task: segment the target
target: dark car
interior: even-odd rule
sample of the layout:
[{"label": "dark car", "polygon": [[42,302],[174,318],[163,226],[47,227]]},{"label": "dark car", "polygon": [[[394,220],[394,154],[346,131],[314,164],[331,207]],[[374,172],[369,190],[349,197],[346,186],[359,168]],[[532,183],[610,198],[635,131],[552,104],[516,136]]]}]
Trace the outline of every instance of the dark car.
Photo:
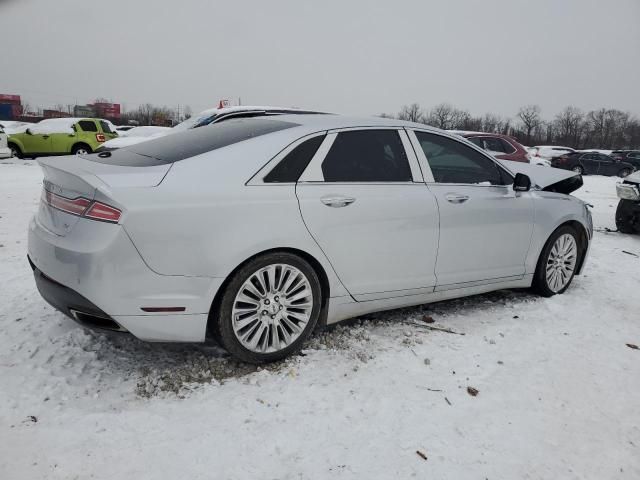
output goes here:
[{"label": "dark car", "polygon": [[640,169],[640,150],[617,150],[612,152],[611,156],[616,160],[625,162],[633,165],[636,170]]},{"label": "dark car", "polygon": [[614,176],[625,177],[635,170],[634,166],[630,163],[618,161],[611,156],[595,152],[575,152],[552,159],[551,164],[552,167],[570,170],[582,174],[595,174],[607,176]]},{"label": "dark car", "polygon": [[530,159],[527,150],[518,142],[513,138],[506,135],[486,133],[460,132],[458,133],[478,146],[490,152],[495,157],[501,159],[521,162],[526,163],[530,163]]}]

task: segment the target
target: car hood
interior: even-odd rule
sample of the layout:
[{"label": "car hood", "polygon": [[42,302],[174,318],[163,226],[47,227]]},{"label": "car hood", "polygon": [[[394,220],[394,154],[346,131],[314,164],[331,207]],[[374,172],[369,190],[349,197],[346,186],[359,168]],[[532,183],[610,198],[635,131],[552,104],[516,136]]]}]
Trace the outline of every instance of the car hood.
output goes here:
[{"label": "car hood", "polygon": [[638,171],[631,174],[624,178],[624,181],[630,183],[635,183],[640,184],[640,171]]},{"label": "car hood", "polygon": [[583,185],[582,176],[575,172],[551,167],[547,168],[539,165],[535,165],[519,162],[504,160],[499,160],[506,168],[514,174],[521,173],[528,176],[531,180],[533,187],[542,190],[568,194],[578,189]]}]

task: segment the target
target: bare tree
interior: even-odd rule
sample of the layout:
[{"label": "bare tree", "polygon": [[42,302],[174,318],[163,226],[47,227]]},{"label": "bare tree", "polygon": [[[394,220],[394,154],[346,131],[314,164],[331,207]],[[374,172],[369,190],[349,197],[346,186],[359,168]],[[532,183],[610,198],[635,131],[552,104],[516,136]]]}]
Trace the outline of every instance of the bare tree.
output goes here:
[{"label": "bare tree", "polygon": [[408,121],[419,123],[424,123],[424,115],[420,106],[417,102],[412,104],[403,106],[400,111],[398,115],[398,119]]},{"label": "bare tree", "polygon": [[539,127],[541,123],[541,111],[539,106],[535,105],[526,105],[528,106],[521,107],[518,113],[518,116],[522,123],[526,134],[526,140],[528,146],[531,142],[532,133],[535,129]]}]

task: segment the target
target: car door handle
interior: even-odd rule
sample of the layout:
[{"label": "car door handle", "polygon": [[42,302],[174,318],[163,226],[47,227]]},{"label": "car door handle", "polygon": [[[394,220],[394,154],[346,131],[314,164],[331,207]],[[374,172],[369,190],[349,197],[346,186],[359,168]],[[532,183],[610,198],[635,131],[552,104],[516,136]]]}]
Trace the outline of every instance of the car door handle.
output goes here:
[{"label": "car door handle", "polygon": [[458,204],[463,203],[469,200],[469,196],[465,195],[455,194],[446,194],[445,197],[448,202]]},{"label": "car door handle", "polygon": [[325,196],[320,199],[322,203],[328,206],[338,208],[347,206],[355,202],[356,199],[352,197],[329,195],[330,196]]}]

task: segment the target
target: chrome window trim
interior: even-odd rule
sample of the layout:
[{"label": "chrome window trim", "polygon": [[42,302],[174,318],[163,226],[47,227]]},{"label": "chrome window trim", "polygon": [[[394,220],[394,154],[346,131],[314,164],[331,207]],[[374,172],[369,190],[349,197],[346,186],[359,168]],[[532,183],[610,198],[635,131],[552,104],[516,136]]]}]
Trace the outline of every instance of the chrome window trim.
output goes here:
[{"label": "chrome window trim", "polygon": [[509,188],[511,185],[485,185],[465,183],[452,183],[436,182],[434,178],[427,158],[415,134],[416,131],[429,134],[436,135],[457,141],[477,151],[487,158],[497,166],[497,168],[503,171],[510,176],[512,180],[515,178],[515,174],[511,172],[508,168],[503,165],[494,157],[487,153],[488,152],[462,137],[456,138],[456,136],[433,131],[414,128],[409,131],[414,147],[419,156],[421,151],[421,156],[425,164],[425,168],[428,169],[430,180],[426,180],[427,176],[425,174],[425,183],[429,184],[438,185],[458,186],[489,187],[498,187]]},{"label": "chrome window trim", "polygon": [[[327,136],[322,144],[305,170],[299,178],[298,183],[318,183],[335,185],[342,184],[383,185],[402,185],[418,183],[421,184],[425,182],[413,148],[409,148],[410,144],[409,140],[406,135],[406,131],[401,127],[385,126],[368,126],[366,127],[353,127],[334,129],[328,130]],[[362,130],[392,130],[397,132],[405,152],[412,176],[412,180],[408,181],[383,181],[367,182],[363,181],[345,182],[331,182],[325,181],[321,166],[339,133],[350,131],[360,131]]]}]

